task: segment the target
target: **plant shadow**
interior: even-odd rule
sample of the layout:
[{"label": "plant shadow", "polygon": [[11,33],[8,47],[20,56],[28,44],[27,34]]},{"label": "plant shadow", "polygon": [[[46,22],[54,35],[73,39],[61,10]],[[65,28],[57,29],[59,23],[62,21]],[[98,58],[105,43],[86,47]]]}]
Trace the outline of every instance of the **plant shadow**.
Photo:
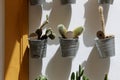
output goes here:
[{"label": "plant shadow", "polygon": [[50,45],[54,43],[55,44],[57,45],[59,42],[57,35],[58,36],[60,36],[58,31],[57,26],[60,24],[64,24],[66,28],[68,28],[70,23],[71,17],[71,5],[62,5],[60,1],[61,0],[53,0],[52,8],[51,12],[49,16],[49,22],[48,27],[51,27],[55,33],[56,34],[56,37],[54,41],[53,40],[49,40],[48,44]]},{"label": "plant shadow", "polygon": [[37,76],[42,75],[41,71],[42,69],[42,62],[43,62],[41,58],[39,59],[34,59],[30,57],[29,56],[29,60],[30,64],[29,62],[29,67],[30,75],[29,73],[30,79],[30,80],[34,80]]},{"label": "plant shadow", "polygon": [[41,23],[42,13],[42,7],[37,5],[38,6],[29,6],[29,19],[30,17],[29,22],[29,32],[31,33],[37,29],[38,29]]},{"label": "plant shadow", "polygon": [[110,64],[110,58],[100,58],[99,54],[96,47],[94,47],[91,52],[86,62],[85,69],[85,73],[89,78],[91,80],[103,80],[104,79],[104,75],[108,73],[109,72]]}]

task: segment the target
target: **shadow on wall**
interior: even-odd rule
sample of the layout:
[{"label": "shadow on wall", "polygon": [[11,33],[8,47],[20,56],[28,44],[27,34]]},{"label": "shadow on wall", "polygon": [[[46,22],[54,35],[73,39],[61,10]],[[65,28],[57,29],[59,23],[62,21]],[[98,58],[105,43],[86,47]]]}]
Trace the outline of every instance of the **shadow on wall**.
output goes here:
[{"label": "shadow on wall", "polygon": [[[98,6],[97,0],[88,0],[88,2],[84,5],[85,9],[85,15],[84,16],[86,20],[85,23],[84,27],[85,25],[85,30],[83,34],[83,39],[85,46],[90,47],[90,46],[94,46],[94,40],[96,36],[96,32],[99,30],[101,30],[101,22],[100,24],[101,20],[100,22],[100,17],[98,9],[99,4]],[[107,17],[109,9],[109,5],[102,5],[104,9],[105,23],[107,21]]]},{"label": "shadow on wall", "polygon": [[104,75],[109,72],[110,62],[110,58],[107,58],[101,59],[99,55],[96,47],[95,46],[89,56],[85,66],[85,73],[89,78],[91,80],[103,80],[104,79]]},{"label": "shadow on wall", "polygon": [[[68,28],[70,23],[71,17],[71,5],[61,5],[61,4],[60,0],[53,0],[52,9],[52,10],[49,16],[49,21],[50,21],[48,25],[48,26],[52,28],[56,35],[57,36],[60,36],[58,31],[57,27],[59,24],[63,24],[67,27],[65,28]],[[55,38],[54,43],[52,40],[47,43],[49,44],[53,44],[53,43],[57,45],[59,42],[58,38],[56,37],[56,40]]]},{"label": "shadow on wall", "polygon": [[27,59],[29,55],[29,49],[30,48],[26,47],[23,58],[22,57],[22,62],[21,62],[19,76],[19,80],[28,80],[28,76],[27,78],[25,74],[29,74],[29,71],[27,70],[29,67],[28,68],[29,64],[28,66],[29,60],[30,59]]},{"label": "shadow on wall", "polygon": [[30,75],[30,80],[34,80],[37,76],[42,75],[41,71],[42,69],[42,59],[31,59],[31,56],[29,62],[30,62],[29,66],[31,67],[29,67],[31,71],[30,72],[29,77]]},{"label": "shadow on wall", "polygon": [[49,80],[68,80],[70,73],[71,69],[72,59],[68,58],[65,58],[61,57],[61,56],[60,52],[61,54],[60,48],[58,50],[50,61],[46,69],[46,75],[47,75]]},{"label": "shadow on wall", "polygon": [[29,19],[30,17],[29,22],[29,32],[31,33],[37,29],[37,27],[38,29],[41,23],[42,13],[42,7],[37,5],[35,6],[29,6]]},{"label": "shadow on wall", "polygon": [[[34,32],[38,27],[39,29],[39,27],[41,23],[42,11],[42,7],[37,5],[38,6],[29,6],[29,19],[30,17],[29,21],[30,19],[29,24],[30,25],[29,28],[30,30],[29,31],[31,34],[33,30]],[[37,76],[41,74],[42,64],[42,59],[32,59],[30,54],[29,59],[30,64],[29,62],[29,64],[30,68],[29,66],[30,75],[29,73],[30,79],[30,80],[34,80]]]}]

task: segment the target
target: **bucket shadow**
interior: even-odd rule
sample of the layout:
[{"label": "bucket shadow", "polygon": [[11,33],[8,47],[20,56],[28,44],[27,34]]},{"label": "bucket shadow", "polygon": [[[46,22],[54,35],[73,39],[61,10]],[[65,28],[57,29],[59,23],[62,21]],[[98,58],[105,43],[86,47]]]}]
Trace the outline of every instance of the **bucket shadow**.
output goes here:
[{"label": "bucket shadow", "polygon": [[70,74],[71,68],[72,59],[68,58],[65,58],[61,57],[60,50],[60,48],[59,48],[52,59],[50,61],[46,69],[46,75],[47,75],[49,80],[68,80]]},{"label": "bucket shadow", "polygon": [[92,50],[92,51],[89,56],[87,62],[86,60],[85,71],[86,76],[87,75],[90,80],[103,80],[104,79],[104,75],[109,72],[110,62],[110,58],[101,59],[99,55],[96,47],[95,46]]},{"label": "bucket shadow", "polygon": [[[84,23],[85,29],[85,30],[83,34],[83,39],[85,46],[90,47],[90,46],[94,46],[94,40],[96,36],[96,33],[97,31],[102,29],[101,24],[100,17],[98,9],[99,3],[98,5],[97,0],[88,0],[87,4],[86,2],[84,6],[85,8],[85,15],[84,16],[86,20],[85,21],[85,25]],[[102,5],[104,9],[104,13],[105,23],[106,23],[108,15],[109,7],[109,5]]]},{"label": "bucket shadow", "polygon": [[41,71],[42,69],[42,59],[34,59],[30,57],[29,60],[30,63],[29,66],[30,75],[29,73],[30,79],[30,80],[34,80],[37,76],[42,75]]}]

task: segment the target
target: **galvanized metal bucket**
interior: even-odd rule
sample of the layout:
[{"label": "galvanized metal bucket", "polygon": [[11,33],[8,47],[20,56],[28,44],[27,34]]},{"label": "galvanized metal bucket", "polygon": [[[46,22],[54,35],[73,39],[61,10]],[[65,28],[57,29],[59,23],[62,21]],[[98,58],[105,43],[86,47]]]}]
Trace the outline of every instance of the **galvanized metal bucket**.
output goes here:
[{"label": "galvanized metal bucket", "polygon": [[75,4],[76,2],[76,0],[61,0],[61,3],[64,4]]},{"label": "galvanized metal bucket", "polygon": [[62,57],[68,57],[72,58],[76,56],[76,53],[78,49],[78,38],[72,39],[65,39],[60,37],[59,40],[60,40],[60,44],[62,55]]},{"label": "galvanized metal bucket", "polygon": [[30,0],[30,4],[33,5],[40,5],[46,1],[44,0]]},{"label": "galvanized metal bucket", "polygon": [[113,4],[113,1],[115,0],[98,0],[98,3],[101,4]]},{"label": "galvanized metal bucket", "polygon": [[29,38],[30,51],[31,57],[34,58],[41,58],[46,57],[46,53],[47,43],[47,39],[43,40],[30,40]]},{"label": "galvanized metal bucket", "polygon": [[96,46],[98,50],[99,54],[101,58],[105,58],[115,56],[115,49],[114,36],[111,37],[110,37],[103,39],[96,39]]}]

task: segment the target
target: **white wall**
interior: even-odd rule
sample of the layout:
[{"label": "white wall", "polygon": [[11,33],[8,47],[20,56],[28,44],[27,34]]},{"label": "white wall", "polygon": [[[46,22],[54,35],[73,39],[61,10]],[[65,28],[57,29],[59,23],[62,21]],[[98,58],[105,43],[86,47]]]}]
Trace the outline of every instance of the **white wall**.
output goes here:
[{"label": "white wall", "polygon": [[50,0],[45,0],[49,3],[43,5],[46,5],[44,6],[30,6],[29,13],[29,21],[30,27],[29,31],[30,33],[34,31],[39,25],[41,23],[45,20],[45,15],[48,14],[49,14],[49,16],[50,22],[48,26],[52,28],[59,37],[59,35],[57,29],[57,25],[62,23],[63,24],[67,27],[68,27],[68,30],[71,30],[80,25],[84,26],[85,30],[83,34],[79,38],[80,43],[79,48],[79,49],[76,56],[73,60],[64,58],[61,57],[61,54],[59,46],[59,42],[58,37],[53,41],[49,40],[48,43],[47,52],[47,56],[43,59],[31,59],[30,57],[30,80],[34,80],[35,77],[41,74],[46,75],[48,76],[49,80],[69,80],[69,79],[71,72],[78,70],[78,65],[81,64],[85,69],[85,73],[90,79],[91,80],[103,80],[104,74],[108,72],[109,80],[116,80],[120,79],[120,75],[119,77],[120,71],[119,72],[120,64],[120,48],[119,50],[120,44],[119,46],[120,40],[120,34],[119,30],[120,20],[120,11],[119,7],[120,3],[120,0],[114,0],[114,4],[110,6],[108,5],[103,5],[105,10],[104,13],[106,21],[106,32],[109,34],[114,34],[115,36],[115,50],[116,54],[115,57],[108,58],[104,59],[102,59],[99,57],[97,49],[94,46],[95,43],[94,40],[96,36],[96,32],[101,29],[100,25],[97,0],[77,0],[77,2],[76,4],[68,5],[62,5],[60,4],[60,0]]},{"label": "white wall", "polygon": [[[86,75],[91,79],[89,80],[103,80],[104,73],[108,73],[109,79],[110,80],[116,80],[120,79],[120,75],[119,77],[120,71],[119,72],[120,64],[120,51],[119,47],[120,39],[119,25],[120,25],[119,21],[120,17],[120,10],[119,8],[120,0],[114,0],[114,4],[110,6],[108,11],[108,6],[106,9],[105,13],[107,20],[106,26],[107,32],[107,33],[114,34],[115,36],[115,46],[116,56],[109,59],[110,58],[104,59],[100,59],[98,53],[98,52],[94,46],[94,40],[96,31],[100,29],[100,25],[99,20],[97,9],[97,0],[77,0],[77,3],[70,6],[71,5],[61,5],[59,0],[53,0],[53,3],[47,4],[43,9],[39,6],[30,6],[30,10],[29,14],[30,20],[29,19],[30,28],[29,32],[33,32],[44,19],[45,21],[45,15],[49,13],[50,21],[50,22],[49,26],[53,28],[57,35],[59,35],[56,26],[61,23],[63,24],[67,27],[69,26],[68,30],[71,30],[77,26],[82,25],[86,28],[83,34],[79,39],[80,43],[79,49],[76,56],[73,60],[64,58],[61,57],[58,38],[54,41],[49,40],[48,42],[47,53],[47,57],[42,60],[38,59],[31,59],[30,57],[30,80],[34,80],[35,77],[40,74],[45,74],[48,76],[49,80],[68,80],[72,71],[74,71],[78,70],[78,65],[81,64],[85,67],[85,71]],[[4,0],[0,0],[0,80],[3,80],[3,60],[4,56],[3,54],[4,52],[3,47],[4,39],[3,41],[4,25],[4,5]],[[49,2],[52,0],[46,0]]]},{"label": "white wall", "polygon": [[3,61],[4,57],[4,51],[3,53],[4,49],[3,51],[4,48],[3,41],[4,43],[3,39],[4,41],[3,37],[4,39],[3,35],[4,31],[4,0],[0,0],[0,80],[3,80],[3,63],[4,65]]}]

